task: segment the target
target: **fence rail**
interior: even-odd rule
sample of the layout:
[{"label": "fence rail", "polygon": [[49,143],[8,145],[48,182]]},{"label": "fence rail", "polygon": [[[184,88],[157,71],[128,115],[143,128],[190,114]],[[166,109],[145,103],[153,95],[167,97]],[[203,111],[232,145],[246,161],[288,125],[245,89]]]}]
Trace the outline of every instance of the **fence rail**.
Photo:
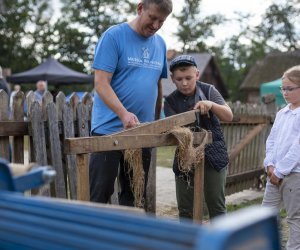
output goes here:
[{"label": "fence rail", "polygon": [[[25,96],[23,92],[18,92],[13,98],[12,111],[8,106],[8,95],[0,89],[0,156],[16,163],[24,163],[24,150],[28,148],[29,156],[29,162],[36,162],[41,165],[51,165],[57,170],[57,177],[54,183],[42,190],[42,194],[63,198],[77,199],[77,178],[82,178],[82,174],[76,166],[76,156],[63,154],[66,146],[64,142],[66,138],[85,137],[89,136],[91,111],[93,100],[87,92],[80,101],[78,96],[73,93],[68,103],[63,92],[58,93],[55,104],[52,96],[49,92],[45,93],[41,104],[34,101],[32,90]],[[269,131],[272,118],[266,113],[271,111],[266,105],[249,105],[234,103],[230,104],[234,114],[234,121],[229,123],[222,123],[230,159],[227,181],[226,193],[231,194],[252,187],[258,187],[260,178],[263,172],[262,163],[264,155],[266,137]],[[149,185],[152,190],[148,190],[150,196],[155,196],[155,167],[152,174],[150,173]],[[155,212],[155,197],[151,197],[150,205]],[[25,98],[28,112],[24,115],[24,108]],[[28,138],[28,145],[24,144],[24,137]],[[84,161],[89,161],[85,157]],[[153,164],[155,165],[155,158]]]}]

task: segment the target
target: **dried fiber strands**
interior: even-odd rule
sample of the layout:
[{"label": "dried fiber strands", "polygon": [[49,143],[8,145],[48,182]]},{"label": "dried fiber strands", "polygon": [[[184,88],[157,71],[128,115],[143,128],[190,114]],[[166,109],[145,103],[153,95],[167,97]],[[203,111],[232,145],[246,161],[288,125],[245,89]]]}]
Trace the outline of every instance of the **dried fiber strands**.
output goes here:
[{"label": "dried fiber strands", "polygon": [[185,173],[187,173],[197,166],[199,166],[199,164],[204,157],[204,148],[208,138],[208,134],[204,129],[203,132],[206,132],[204,139],[202,143],[196,147],[194,147],[193,139],[193,135],[192,131],[188,128],[182,127],[176,127],[169,131],[170,134],[174,135],[178,142],[178,164],[179,170]]},{"label": "dried fiber strands", "polygon": [[135,207],[139,207],[143,208],[144,206],[144,201],[143,197],[144,191],[144,184],[145,182],[144,177],[144,173],[142,157],[142,149],[127,149],[129,150],[125,150],[124,156],[124,160],[129,163],[127,164],[129,165],[128,174],[133,177],[130,179],[131,183],[131,187],[134,197],[134,203]]},{"label": "dried fiber strands", "polygon": [[[204,148],[207,141],[208,135],[207,131],[202,143],[195,148],[193,144],[193,135],[192,131],[188,128],[180,127],[176,127],[173,129],[167,132],[171,134],[177,139],[178,143],[178,164],[179,168],[182,172],[187,173],[194,168],[199,166],[201,161],[204,156]],[[134,206],[144,208],[144,200],[143,196],[144,192],[144,182],[145,184],[142,156],[142,149],[129,149],[125,150],[124,157],[125,161],[128,162],[129,167],[128,172],[129,175],[132,176],[131,185],[134,197]]]}]

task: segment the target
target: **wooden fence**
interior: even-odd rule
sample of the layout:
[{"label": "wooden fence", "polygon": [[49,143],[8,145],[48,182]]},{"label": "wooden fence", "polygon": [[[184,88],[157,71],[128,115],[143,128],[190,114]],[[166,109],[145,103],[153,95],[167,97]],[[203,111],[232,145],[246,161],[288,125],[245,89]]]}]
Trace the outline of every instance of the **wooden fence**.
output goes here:
[{"label": "wooden fence", "polygon": [[[0,90],[0,156],[16,163],[24,163],[24,151],[28,149],[29,155],[29,162],[36,162],[41,165],[52,165],[58,173],[54,184],[43,189],[43,194],[63,198],[77,199],[77,178],[83,178],[83,174],[76,166],[75,155],[64,155],[64,142],[65,138],[79,137],[85,137],[89,136],[92,99],[87,92],[80,101],[78,96],[74,93],[67,103],[65,96],[61,91],[56,97],[56,101],[54,104],[52,95],[48,92],[45,93],[41,104],[34,101],[32,91],[28,93],[26,97],[23,92],[18,92],[14,97],[12,110],[9,110],[8,103],[8,97],[4,91]],[[229,194],[251,187],[258,187],[260,178],[263,172],[262,163],[264,155],[266,137],[270,126],[271,117],[266,115],[267,109],[265,105],[260,105],[252,106],[233,103],[231,106],[235,115],[234,121],[229,123],[222,123],[225,135],[226,142],[229,150],[230,160],[227,181],[226,193]],[[155,196],[155,169],[154,172],[149,174],[150,179],[149,182],[151,189],[149,193]],[[26,98],[27,108],[27,114],[24,116],[24,104]],[[155,205],[150,210],[155,211]],[[88,187],[81,187],[80,188],[87,189]],[[25,141],[29,142],[25,146]],[[153,163],[155,167],[155,158]],[[24,141],[24,138],[29,139]]]},{"label": "wooden fence", "polygon": [[274,115],[273,111],[270,113],[270,105],[261,104],[259,105],[255,105],[235,103],[230,105],[234,114],[234,118],[232,122],[228,123],[222,123],[225,139],[227,145],[230,163],[229,162],[228,173],[226,183],[226,194],[230,194],[250,188],[262,188],[261,178],[264,172],[263,165],[263,161],[265,154],[265,144],[272,122]]}]

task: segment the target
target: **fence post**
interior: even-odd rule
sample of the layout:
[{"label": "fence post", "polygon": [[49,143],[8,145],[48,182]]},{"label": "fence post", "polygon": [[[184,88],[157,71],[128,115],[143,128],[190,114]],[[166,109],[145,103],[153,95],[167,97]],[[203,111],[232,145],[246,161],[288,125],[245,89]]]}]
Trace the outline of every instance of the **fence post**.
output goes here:
[{"label": "fence post", "polygon": [[[0,121],[8,121],[8,117],[9,105],[8,107],[9,102],[7,93],[3,90],[0,90]],[[10,159],[10,149],[9,140],[9,136],[0,136],[0,157],[4,158],[9,161]]]},{"label": "fence post", "polygon": [[56,107],[54,103],[49,103],[47,106],[46,111],[48,127],[48,132],[50,147],[50,153],[51,165],[55,168],[56,172],[56,176],[54,184],[55,197],[64,198],[66,198],[65,177],[63,170],[62,159],[61,146],[59,138],[58,121],[56,109]]},{"label": "fence post", "polygon": [[[65,160],[66,164],[67,173],[68,181],[69,186],[68,184],[71,199],[77,199],[77,188],[76,183],[77,185],[76,168],[76,159],[75,155],[67,155]],[[63,107],[63,111],[62,115],[63,121],[63,141],[67,138],[73,138],[75,137],[74,130],[73,115],[73,111],[71,106],[70,103],[65,103]],[[64,149],[64,143],[63,145],[62,143],[63,147]]]},{"label": "fence post", "polygon": [[[47,165],[47,156],[46,143],[45,134],[44,121],[42,117],[42,108],[39,103],[35,101],[31,105],[31,124],[33,144],[33,150],[35,162],[36,162],[40,165],[44,166]],[[42,195],[49,196],[50,196],[50,189],[49,184],[44,187],[42,191]]]},{"label": "fence post", "polygon": [[[12,120],[15,121],[24,121],[24,104],[25,96],[23,92],[22,91],[18,91],[13,97],[12,114]],[[17,163],[24,163],[24,136],[14,136],[12,143],[12,162]]]}]

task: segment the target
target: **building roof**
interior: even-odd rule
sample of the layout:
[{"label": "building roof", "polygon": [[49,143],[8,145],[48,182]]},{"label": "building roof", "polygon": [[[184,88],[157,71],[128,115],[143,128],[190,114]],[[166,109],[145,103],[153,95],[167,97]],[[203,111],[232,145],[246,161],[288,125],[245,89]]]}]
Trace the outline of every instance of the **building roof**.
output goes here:
[{"label": "building roof", "polygon": [[[214,78],[215,77],[217,77],[218,81],[219,82],[215,83],[207,82],[213,84],[219,91],[223,96],[225,98],[229,97],[228,96],[228,92],[220,73],[218,68],[214,60],[213,56],[208,53],[188,53],[188,55],[191,55],[195,59],[197,66],[198,69],[200,73],[200,81],[204,80],[202,79],[205,75],[204,73],[207,69],[210,64],[213,69]],[[168,95],[173,92],[176,88],[175,84],[172,81],[170,76],[170,72],[168,72],[168,78],[162,80],[163,94],[164,96]],[[179,54],[174,53],[174,51],[170,51],[172,52],[168,52],[168,70],[169,68],[169,64],[172,59]]]},{"label": "building roof", "polygon": [[263,59],[256,62],[255,64],[250,70],[240,87],[241,90],[259,90],[259,88],[262,83],[269,82],[276,79],[280,78],[287,69],[293,66],[300,64],[300,49],[295,51],[283,52],[273,52],[269,54]]}]

